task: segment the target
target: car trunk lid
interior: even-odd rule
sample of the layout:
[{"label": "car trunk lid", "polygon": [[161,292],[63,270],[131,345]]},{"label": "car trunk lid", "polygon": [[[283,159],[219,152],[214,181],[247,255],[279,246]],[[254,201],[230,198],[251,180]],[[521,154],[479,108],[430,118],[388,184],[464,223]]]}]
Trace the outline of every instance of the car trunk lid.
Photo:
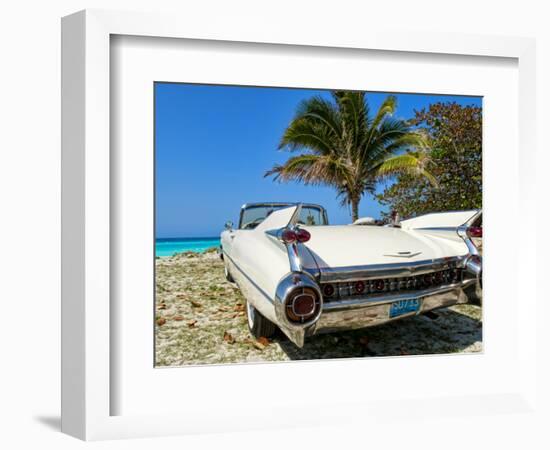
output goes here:
[{"label": "car trunk lid", "polygon": [[345,225],[341,226],[302,226],[312,235],[306,246],[315,260],[319,270],[323,271],[323,268],[331,268],[361,266],[379,264],[394,264],[429,260],[455,256],[461,256],[467,253],[467,247],[462,243],[425,235],[417,232],[392,227]]}]

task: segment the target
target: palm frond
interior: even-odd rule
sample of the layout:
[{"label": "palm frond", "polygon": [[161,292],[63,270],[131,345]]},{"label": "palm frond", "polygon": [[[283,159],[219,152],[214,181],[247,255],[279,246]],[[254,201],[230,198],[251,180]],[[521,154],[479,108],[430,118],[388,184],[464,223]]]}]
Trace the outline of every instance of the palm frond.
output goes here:
[{"label": "palm frond", "polygon": [[407,153],[389,158],[388,158],[375,168],[377,178],[386,178],[401,174],[405,174],[425,177],[434,187],[438,186],[437,179],[426,169],[430,159],[424,154]]},{"label": "palm frond", "polygon": [[279,148],[285,148],[290,151],[306,149],[313,151],[320,154],[330,154],[338,144],[338,140],[326,125],[313,121],[308,118],[302,117],[292,122],[285,131],[280,143]]},{"label": "palm frond", "polygon": [[328,127],[328,130],[336,136],[341,136],[341,123],[340,112],[336,105],[323,97],[317,96],[302,101],[299,105],[293,121],[304,119],[308,119],[315,123],[321,123]]},{"label": "palm frond", "polygon": [[[394,112],[397,105],[396,97],[390,95],[385,100],[380,107],[374,119],[370,121],[370,126],[366,131],[363,139],[360,145],[359,154],[359,163],[362,165],[368,164],[369,160],[373,159],[372,154],[374,150],[382,148],[381,143],[385,140],[391,139],[390,132],[394,133],[394,135],[405,133],[409,130],[405,123],[401,121],[391,119],[390,117]],[[378,137],[379,143],[375,142]]]},{"label": "palm frond", "polygon": [[425,137],[419,133],[397,129],[392,131],[387,130],[384,137],[378,137],[372,145],[371,151],[366,159],[365,164],[367,169],[378,166],[386,159],[391,157],[404,151],[420,151],[425,152],[428,147]]},{"label": "palm frond", "polygon": [[379,108],[377,113],[372,122],[370,129],[373,130],[377,130],[382,121],[389,116],[393,115],[397,107],[397,99],[395,95],[390,95],[386,97],[386,98]]},{"label": "palm frond", "polygon": [[294,181],[298,181],[308,185],[329,185],[338,186],[351,180],[350,175],[350,167],[345,164],[342,160],[336,159],[323,155],[303,154],[290,158],[282,165],[276,165],[264,174],[264,177],[274,176],[274,180],[282,182]]},{"label": "palm frond", "polygon": [[338,105],[342,119],[342,126],[344,134],[348,141],[350,149],[355,150],[359,148],[360,142],[365,141],[365,134],[368,129],[369,108],[363,92],[347,91],[336,91],[333,95]]}]

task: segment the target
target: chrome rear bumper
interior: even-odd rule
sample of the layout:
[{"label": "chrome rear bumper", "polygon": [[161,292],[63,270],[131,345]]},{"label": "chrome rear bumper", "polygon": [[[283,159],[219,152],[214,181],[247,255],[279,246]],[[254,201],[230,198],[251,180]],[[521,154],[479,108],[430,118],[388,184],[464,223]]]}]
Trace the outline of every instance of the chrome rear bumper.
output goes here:
[{"label": "chrome rear bumper", "polygon": [[[475,280],[468,280],[459,284],[440,288],[436,291],[420,291],[413,294],[412,293],[373,298],[367,300],[357,299],[352,300],[326,303],[323,306],[323,311],[318,321],[308,331],[307,335],[346,330],[358,329],[381,324],[420,314],[439,308],[449,307],[458,304],[468,303],[468,297],[465,292],[466,288],[475,284]],[[419,311],[390,318],[390,309],[392,302],[420,297],[421,303]]]},{"label": "chrome rear bumper", "polygon": [[[332,295],[323,299],[321,292],[323,285],[317,283],[329,280],[317,279],[311,274],[303,272],[291,272],[280,281],[274,303],[277,323],[281,329],[297,346],[302,347],[306,337],[321,333],[357,329],[378,325],[445,307],[472,302],[480,302],[482,295],[482,260],[476,255],[468,255],[460,258],[445,258],[440,261],[432,261],[431,266],[425,262],[409,264],[399,264],[381,267],[371,266],[371,270],[334,270],[330,282],[340,282],[345,286],[356,280],[368,280],[363,283],[363,294],[350,291],[342,294],[338,286],[338,296]],[[284,311],[289,293],[293,289],[303,285],[318,286],[316,290],[319,294],[321,306],[319,313],[309,321],[299,324],[289,322],[286,318]],[[420,300],[419,310],[392,317],[390,313],[393,302],[410,299]],[[425,274],[435,273],[442,270],[460,273],[460,276],[442,276],[439,280],[440,285],[432,286],[433,276],[428,281],[409,284],[410,278],[401,279],[398,277],[414,277]],[[379,279],[381,275],[393,277],[385,280],[390,284],[379,291],[373,291],[373,280]],[[368,282],[370,289],[365,289]]]}]

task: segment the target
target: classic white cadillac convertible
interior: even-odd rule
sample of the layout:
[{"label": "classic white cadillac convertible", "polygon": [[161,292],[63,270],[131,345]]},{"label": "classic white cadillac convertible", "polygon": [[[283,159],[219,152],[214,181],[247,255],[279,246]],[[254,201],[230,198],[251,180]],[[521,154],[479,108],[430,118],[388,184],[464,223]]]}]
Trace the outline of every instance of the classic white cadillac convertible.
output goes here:
[{"label": "classic white cadillac convertible", "polygon": [[461,303],[482,301],[482,258],[472,240],[481,236],[481,210],[431,214],[385,226],[329,225],[326,210],[319,205],[284,203],[255,203],[242,206],[237,230],[230,221],[221,235],[221,254],[227,279],[236,282],[246,299],[248,323],[251,333],[256,337],[273,335],[277,326],[298,346],[302,348],[306,337],[318,333],[363,328]]}]

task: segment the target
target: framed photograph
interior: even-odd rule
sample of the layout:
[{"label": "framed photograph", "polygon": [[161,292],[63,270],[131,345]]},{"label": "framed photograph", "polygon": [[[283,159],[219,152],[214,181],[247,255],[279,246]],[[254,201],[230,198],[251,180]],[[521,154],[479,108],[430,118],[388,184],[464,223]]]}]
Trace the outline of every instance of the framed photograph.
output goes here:
[{"label": "framed photograph", "polygon": [[482,352],[482,97],[469,96],[215,85],[157,82],[155,86],[155,367],[387,356]]},{"label": "framed photograph", "polygon": [[223,26],[207,29],[187,18],[153,14],[86,11],[63,18],[63,206],[62,429],[67,433],[85,440],[315,425],[323,421],[347,423],[384,420],[399,423],[409,416],[435,421],[431,404],[439,417],[491,416],[504,410],[519,414],[535,414],[536,383],[535,325],[536,293],[535,283],[521,286],[535,271],[518,261],[534,260],[535,236],[522,236],[522,246],[510,244],[510,217],[534,220],[537,203],[527,176],[534,164],[534,44],[530,39],[405,33],[350,33],[329,37],[300,30]]}]

